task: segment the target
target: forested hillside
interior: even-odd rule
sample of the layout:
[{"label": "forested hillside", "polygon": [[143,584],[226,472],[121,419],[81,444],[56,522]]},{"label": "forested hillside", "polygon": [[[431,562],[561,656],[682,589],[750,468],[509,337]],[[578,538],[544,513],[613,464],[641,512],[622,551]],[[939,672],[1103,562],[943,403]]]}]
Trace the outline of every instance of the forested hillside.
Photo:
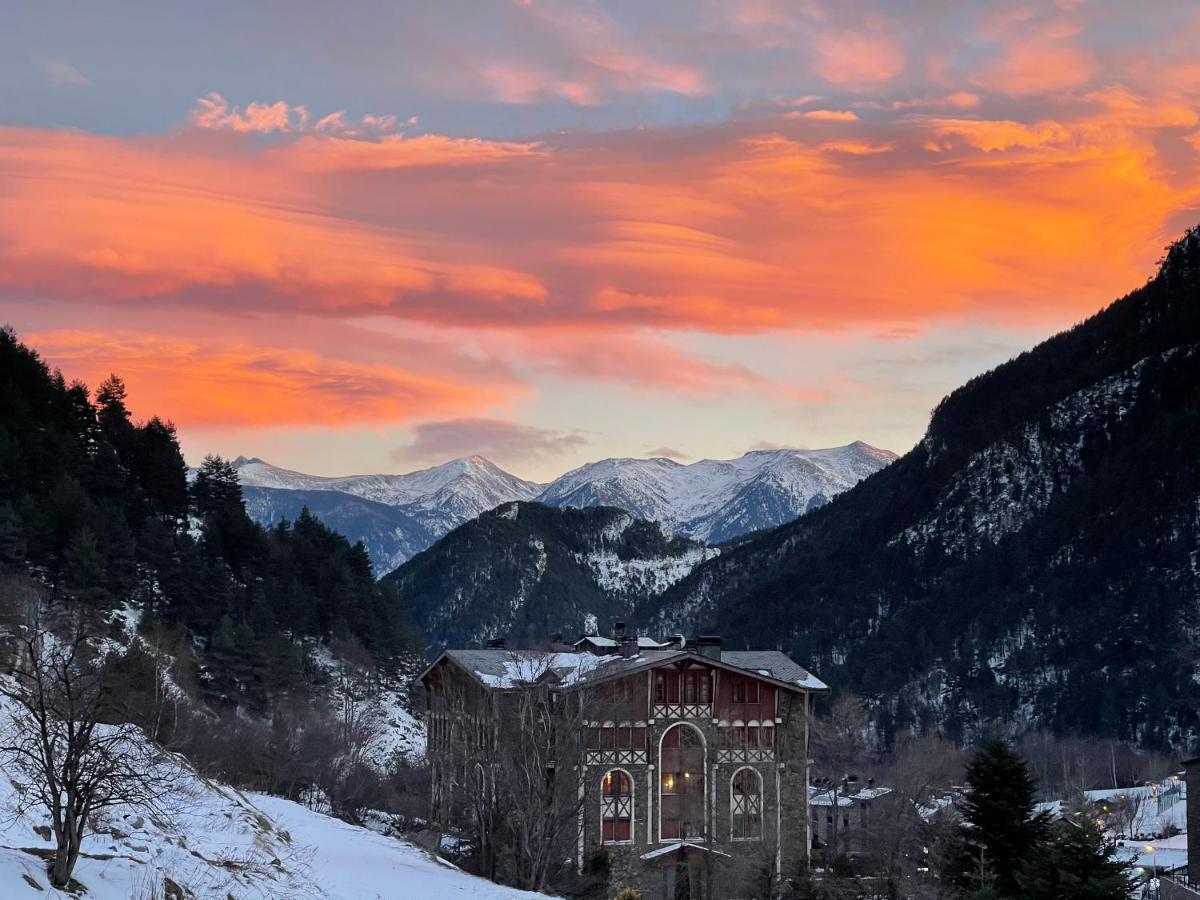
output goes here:
[{"label": "forested hillside", "polygon": [[209,701],[264,709],[270,695],[300,681],[316,641],[336,637],[356,639],[383,665],[423,646],[405,617],[394,587],[374,582],[369,555],[304,511],[293,522],[266,529],[247,518],[237,474],[229,462],[209,457],[190,486],[173,425],[156,417],[141,423],[131,420],[121,379],[111,376],[91,395],[86,385],[68,382],[7,330],[0,331],[0,567],[11,572],[31,573],[47,586],[51,602],[82,602],[107,611],[131,604],[163,624],[184,627],[200,646],[200,680]]},{"label": "forested hillside", "polygon": [[1200,561],[1200,233],[1194,230],[1169,250],[1155,278],[1106,310],[953,392],[934,411],[925,439],[908,454],[819,510],[725,552],[642,609],[642,620],[661,630],[716,629],[736,645],[777,644],[813,666],[827,681],[865,693],[884,732],[937,723],[955,737],[970,738],[1000,723],[1015,731],[1034,723],[1066,732],[1118,736],[1156,747],[1194,747],[1200,734]]},{"label": "forested hillside", "polygon": [[398,587],[416,622],[437,646],[471,646],[492,637],[505,637],[523,645],[536,645],[558,632],[572,641],[591,623],[607,632],[613,618],[630,616],[637,604],[658,596],[705,559],[719,552],[698,541],[665,533],[659,524],[641,520],[615,508],[556,509],[537,503],[512,502],[489,512],[458,528],[384,578]]}]

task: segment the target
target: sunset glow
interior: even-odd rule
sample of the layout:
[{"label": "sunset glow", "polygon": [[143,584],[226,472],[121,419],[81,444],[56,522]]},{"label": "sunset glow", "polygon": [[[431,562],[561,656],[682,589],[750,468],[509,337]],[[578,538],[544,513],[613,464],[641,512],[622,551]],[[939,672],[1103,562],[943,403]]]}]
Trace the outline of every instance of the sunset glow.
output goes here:
[{"label": "sunset glow", "polygon": [[[736,454],[759,442],[815,446],[861,439],[902,452],[921,435],[930,407],[947,390],[1041,337],[1079,320],[1146,280],[1164,244],[1200,216],[1200,11],[1173,3],[1144,28],[1134,6],[1110,1],[931,5],[923,16],[899,16],[886,4],[801,3],[667,4],[658,11],[529,0],[501,6],[471,26],[452,8],[371,9],[329,33],[322,6],[302,4],[282,35],[262,30],[261,65],[246,59],[244,20],[167,69],[136,120],[121,112],[133,65],[150,65],[163,51],[129,43],[103,52],[80,9],[20,25],[0,39],[9,91],[0,107],[0,316],[65,373],[94,385],[111,370],[126,377],[135,413],[171,415],[190,454],[246,452],[319,473],[392,468],[420,424],[484,421],[578,438],[498,461],[540,478],[599,455],[640,455],[666,444],[694,456]],[[192,41],[186,21],[161,10],[138,33],[144,42]],[[289,54],[330,78],[318,87],[313,72],[280,87]],[[431,60],[429,42],[455,51]]]}]

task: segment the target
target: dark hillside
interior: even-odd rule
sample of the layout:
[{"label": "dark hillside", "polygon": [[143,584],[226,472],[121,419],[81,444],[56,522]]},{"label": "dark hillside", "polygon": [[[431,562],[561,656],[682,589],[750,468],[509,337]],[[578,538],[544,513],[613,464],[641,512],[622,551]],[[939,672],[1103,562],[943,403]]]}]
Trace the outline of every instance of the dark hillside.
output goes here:
[{"label": "dark hillside", "polygon": [[962,737],[997,723],[1042,723],[1063,731],[1121,736],[1159,747],[1195,744],[1200,690],[1195,682],[1200,586],[1200,235],[1193,231],[1170,249],[1157,277],[1106,310],[954,391],[935,410],[925,439],[909,454],[820,509],[746,543],[701,566],[642,614],[659,629],[715,628],[738,644],[759,643],[767,621],[780,644],[832,680],[867,693],[884,730],[935,723]]}]

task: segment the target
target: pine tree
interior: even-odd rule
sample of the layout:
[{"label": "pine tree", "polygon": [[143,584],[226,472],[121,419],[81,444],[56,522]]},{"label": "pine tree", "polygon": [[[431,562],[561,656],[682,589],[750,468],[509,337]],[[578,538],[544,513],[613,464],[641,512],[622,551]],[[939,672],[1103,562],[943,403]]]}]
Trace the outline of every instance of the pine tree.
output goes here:
[{"label": "pine tree", "polygon": [[1016,898],[1022,896],[1018,890],[1017,875],[1023,862],[1042,840],[1046,827],[1045,816],[1034,816],[1035,798],[1035,782],[1022,759],[1005,740],[997,738],[984,743],[977,751],[965,772],[968,789],[959,808],[969,826],[967,843],[969,862],[965,868],[970,881],[974,881],[976,887],[986,887],[974,873],[987,871],[999,896]]},{"label": "pine tree", "polygon": [[218,456],[209,454],[205,457],[198,471],[192,490],[193,502],[198,516],[203,519],[229,514],[241,508],[243,501],[240,483],[236,470],[232,464]]},{"label": "pine tree", "polygon": [[1025,900],[1127,900],[1132,896],[1133,884],[1129,877],[1126,865],[1113,858],[1113,850],[1096,827],[1083,817],[1078,823],[1065,819],[1048,827],[1046,839],[1017,874],[1018,895]]},{"label": "pine tree", "polygon": [[94,532],[86,526],[76,531],[66,549],[64,562],[65,586],[75,599],[102,608],[110,607],[113,599],[108,589],[107,562]]}]

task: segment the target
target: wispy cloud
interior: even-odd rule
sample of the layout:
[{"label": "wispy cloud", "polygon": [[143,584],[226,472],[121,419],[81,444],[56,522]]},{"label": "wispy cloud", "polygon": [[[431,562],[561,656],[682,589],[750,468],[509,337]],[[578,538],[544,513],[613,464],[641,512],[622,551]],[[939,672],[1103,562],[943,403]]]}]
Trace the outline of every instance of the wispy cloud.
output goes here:
[{"label": "wispy cloud", "polygon": [[411,442],[392,451],[393,461],[406,464],[417,464],[443,461],[448,458],[477,455],[508,463],[525,462],[559,456],[589,445],[588,435],[578,431],[562,431],[521,424],[513,421],[487,418],[464,418],[425,422],[415,425]]},{"label": "wispy cloud", "polygon": [[90,80],[68,61],[60,58],[38,57],[35,62],[44,75],[54,84],[62,86],[86,86],[90,84]]},{"label": "wispy cloud", "polygon": [[653,458],[664,458],[676,461],[684,461],[692,458],[691,455],[667,446],[662,446],[646,451],[647,456]]}]

